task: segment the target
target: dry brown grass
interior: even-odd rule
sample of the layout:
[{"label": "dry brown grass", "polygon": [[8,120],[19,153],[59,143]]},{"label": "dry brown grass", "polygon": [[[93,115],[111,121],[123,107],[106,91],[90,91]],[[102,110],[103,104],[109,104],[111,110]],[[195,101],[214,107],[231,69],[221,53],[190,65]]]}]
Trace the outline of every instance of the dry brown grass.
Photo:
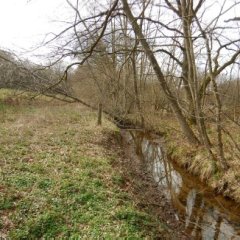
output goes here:
[{"label": "dry brown grass", "polygon": [[[229,168],[226,172],[222,170],[219,161],[214,160],[203,146],[193,146],[188,143],[186,138],[184,137],[178,124],[173,115],[158,113],[151,111],[145,111],[144,115],[146,128],[162,134],[165,141],[165,147],[168,155],[179,165],[194,175],[198,176],[200,180],[208,185],[220,193],[233,199],[240,203],[240,153],[233,142],[232,138],[236,144],[240,145],[240,131],[236,124],[226,120],[224,123],[224,128],[231,134],[231,138],[225,133],[223,134],[224,150],[225,157]],[[218,152],[216,130],[214,123],[208,123],[207,128],[210,138],[213,144],[212,151],[218,160]],[[129,118],[134,120],[139,119],[137,115],[132,114]]]}]

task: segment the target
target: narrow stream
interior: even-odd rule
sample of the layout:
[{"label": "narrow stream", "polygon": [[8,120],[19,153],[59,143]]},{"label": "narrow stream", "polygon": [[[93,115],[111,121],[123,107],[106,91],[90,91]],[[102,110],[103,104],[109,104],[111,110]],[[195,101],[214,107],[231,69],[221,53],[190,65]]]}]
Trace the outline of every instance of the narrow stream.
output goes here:
[{"label": "narrow stream", "polygon": [[213,240],[240,240],[240,206],[234,202],[226,199],[221,196],[217,195],[209,188],[200,183],[197,178],[194,177],[187,173],[165,157],[162,147],[161,138],[155,135],[145,134],[140,131],[131,131],[123,130],[123,138],[125,142],[134,146],[137,155],[144,163],[147,169],[151,171],[154,179],[158,184],[160,189],[176,210],[176,220],[183,221],[185,225],[185,229],[192,239]]}]

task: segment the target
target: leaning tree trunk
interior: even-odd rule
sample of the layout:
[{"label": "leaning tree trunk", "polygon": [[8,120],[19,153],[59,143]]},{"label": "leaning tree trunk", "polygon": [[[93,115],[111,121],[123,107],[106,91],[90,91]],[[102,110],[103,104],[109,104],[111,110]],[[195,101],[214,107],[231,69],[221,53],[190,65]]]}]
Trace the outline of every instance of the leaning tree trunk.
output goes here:
[{"label": "leaning tree trunk", "polygon": [[172,108],[181,127],[184,134],[187,138],[190,144],[199,144],[199,141],[192,130],[187,122],[186,118],[184,117],[175,97],[174,97],[167,84],[160,67],[155,56],[154,55],[140,28],[129,7],[127,0],[122,0],[123,7],[124,11],[132,26],[135,33],[143,47],[148,58],[156,74],[163,91],[171,105]]}]

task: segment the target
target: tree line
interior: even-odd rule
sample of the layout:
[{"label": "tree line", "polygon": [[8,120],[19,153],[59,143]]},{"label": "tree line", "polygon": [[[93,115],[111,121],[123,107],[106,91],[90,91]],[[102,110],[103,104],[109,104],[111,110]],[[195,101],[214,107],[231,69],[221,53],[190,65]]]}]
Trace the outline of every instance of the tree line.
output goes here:
[{"label": "tree line", "polygon": [[222,169],[228,168],[225,152],[230,146],[237,153],[233,156],[239,158],[240,146],[233,130],[239,128],[240,124],[239,58],[240,52],[239,18],[232,15],[235,9],[239,8],[240,1],[230,1],[222,0],[212,2],[204,0],[113,0],[98,1],[91,0],[87,2],[66,0],[73,13],[73,21],[68,21],[66,27],[44,44],[56,44],[57,49],[54,53],[54,62],[57,63],[70,55],[74,61],[63,71],[58,84],[68,84],[68,92],[63,92],[67,96],[93,106],[102,105],[106,112],[118,117],[136,119],[141,126],[147,126],[152,115],[156,121],[161,121],[162,117],[170,117],[178,123],[185,138],[191,145],[199,145],[204,146],[210,157],[220,164]]}]

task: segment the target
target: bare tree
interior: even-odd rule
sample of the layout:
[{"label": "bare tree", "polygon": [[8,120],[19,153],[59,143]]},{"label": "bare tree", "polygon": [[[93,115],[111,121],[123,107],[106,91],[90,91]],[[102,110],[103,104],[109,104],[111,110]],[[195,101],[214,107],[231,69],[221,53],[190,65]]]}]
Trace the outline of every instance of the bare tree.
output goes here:
[{"label": "bare tree", "polygon": [[[73,22],[61,32],[55,35],[51,41],[61,40],[61,51],[57,52],[58,60],[71,55],[77,60],[69,65],[65,71],[63,79],[68,79],[68,72],[74,66],[79,66],[73,75],[76,83],[79,76],[85,72],[85,76],[77,87],[89,90],[84,93],[90,95],[86,99],[94,105],[103,104],[103,108],[122,118],[129,117],[133,113],[140,117],[142,123],[146,122],[146,117],[149,113],[149,106],[154,105],[154,100],[162,98],[161,104],[172,107],[161,107],[169,112],[174,113],[183,133],[190,144],[201,145],[205,146],[211,156],[215,161],[219,157],[222,167],[226,169],[227,165],[224,153],[224,143],[223,136],[224,128],[223,97],[219,89],[221,83],[220,79],[224,72],[232,68],[236,68],[240,53],[239,43],[238,26],[234,27],[229,23],[238,21],[226,20],[226,14],[240,2],[233,2],[227,5],[227,1],[220,1],[215,5],[203,0],[194,1],[190,0],[167,0],[157,1],[151,0],[147,1],[137,0],[133,1],[121,0],[100,2],[90,1],[91,6],[96,6],[89,10],[89,15],[80,13],[79,2],[67,1],[75,14]],[[212,126],[213,115],[216,128],[216,134],[210,134],[206,126]],[[214,16],[209,17],[208,9],[218,6]],[[217,157],[214,148],[217,139],[218,152]],[[227,31],[231,31],[233,38],[226,35]],[[157,96],[151,96],[150,89]],[[155,88],[157,82],[161,89]],[[153,110],[157,111],[158,107]]]}]

